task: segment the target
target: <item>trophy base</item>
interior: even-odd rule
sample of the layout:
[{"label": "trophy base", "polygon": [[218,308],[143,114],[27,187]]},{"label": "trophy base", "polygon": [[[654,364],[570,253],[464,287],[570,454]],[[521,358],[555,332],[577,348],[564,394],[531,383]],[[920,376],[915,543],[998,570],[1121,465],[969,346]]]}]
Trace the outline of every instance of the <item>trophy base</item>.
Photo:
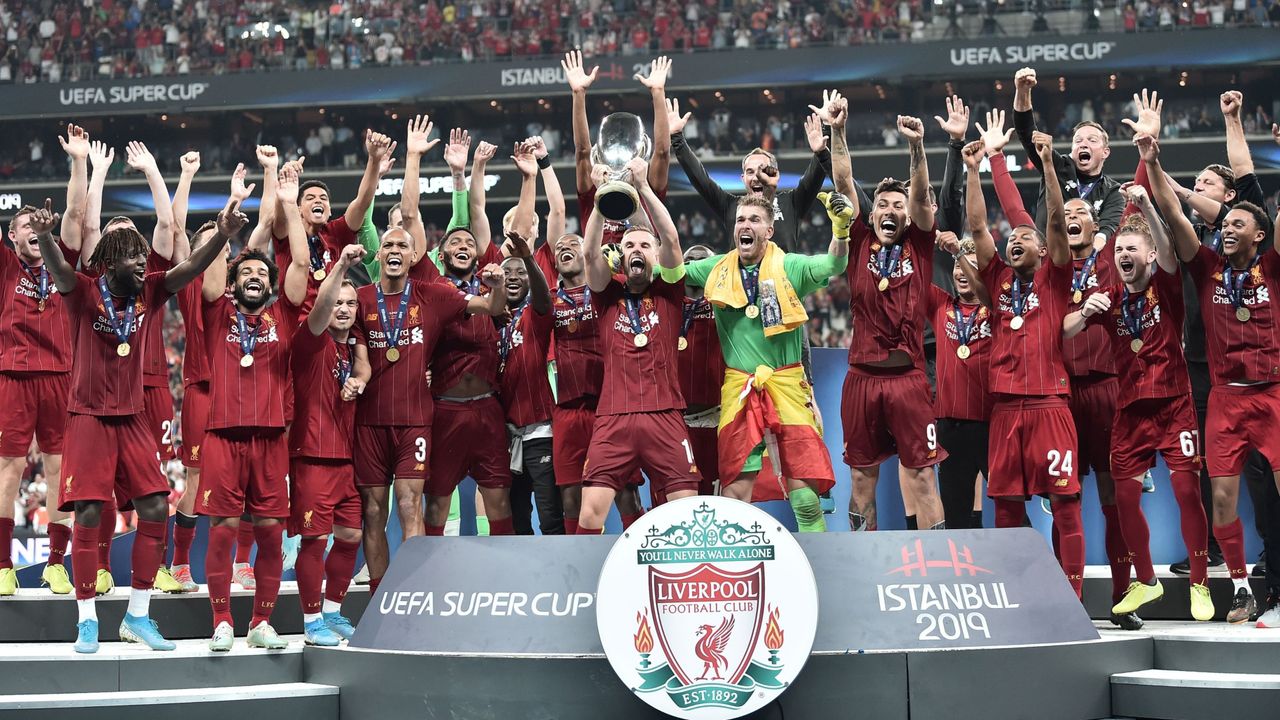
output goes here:
[{"label": "trophy base", "polygon": [[628,183],[616,181],[611,181],[600,186],[596,193],[595,204],[596,209],[606,218],[613,221],[623,221],[629,219],[636,211],[639,206],[639,196],[635,189]]}]

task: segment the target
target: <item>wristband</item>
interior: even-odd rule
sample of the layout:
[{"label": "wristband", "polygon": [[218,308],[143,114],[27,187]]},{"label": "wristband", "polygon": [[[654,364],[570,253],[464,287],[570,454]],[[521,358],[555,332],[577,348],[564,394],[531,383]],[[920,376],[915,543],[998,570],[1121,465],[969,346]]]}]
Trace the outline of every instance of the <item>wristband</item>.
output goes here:
[{"label": "wristband", "polygon": [[539,168],[544,170],[551,168],[552,163],[551,162],[549,155],[540,158],[536,158],[536,161]]}]

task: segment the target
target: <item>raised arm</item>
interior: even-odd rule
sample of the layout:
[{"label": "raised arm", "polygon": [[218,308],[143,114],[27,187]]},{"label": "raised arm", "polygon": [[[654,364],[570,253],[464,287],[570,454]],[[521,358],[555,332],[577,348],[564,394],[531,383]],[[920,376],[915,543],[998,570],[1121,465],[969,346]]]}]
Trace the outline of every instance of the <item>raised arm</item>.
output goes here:
[{"label": "raised arm", "polygon": [[962,202],[963,184],[960,176],[963,164],[961,153],[970,116],[970,110],[957,95],[947,98],[947,117],[935,116],[940,128],[949,135],[948,151],[941,188],[937,194],[938,215],[937,222],[940,231],[957,231],[963,225],[963,211]]},{"label": "raised arm", "polygon": [[319,336],[327,330],[332,312],[348,270],[358,264],[365,254],[364,248],[356,243],[345,246],[331,271],[321,283],[312,310],[307,316],[307,328],[313,336]]},{"label": "raised arm", "polygon": [[409,121],[407,130],[406,143],[405,175],[402,190],[400,210],[404,229],[408,231],[413,240],[415,262],[424,258],[427,251],[426,233],[419,206],[420,198],[420,169],[422,156],[433,148],[440,142],[438,138],[433,140],[429,139],[433,126],[428,116],[419,115]]},{"label": "raised arm", "polygon": [[665,91],[665,83],[670,75],[671,61],[667,56],[661,56],[652,62],[649,75],[645,77],[638,73],[633,77],[650,90],[653,107],[653,147],[648,169],[648,183],[655,193],[662,193],[666,191],[669,180],[669,170],[671,154],[671,141]]},{"label": "raised arm", "polygon": [[564,234],[566,226],[566,208],[564,195],[559,180],[551,163],[542,136],[530,137],[526,142],[530,144],[539,169],[539,174],[542,179],[548,206],[546,234],[544,239],[552,244]]},{"label": "raised arm", "polygon": [[806,136],[809,140],[811,151],[814,146],[814,134],[821,136],[821,123],[825,122],[830,127],[831,135],[830,155],[831,159],[832,178],[836,191],[842,195],[850,202],[856,213],[858,208],[850,157],[847,145],[846,128],[848,116],[848,106],[847,99],[840,97],[838,91],[831,91],[835,96],[834,101],[829,93],[824,90],[824,106],[820,108],[810,105],[810,109],[814,111],[805,121]]},{"label": "raised arm", "polygon": [[[792,195],[792,206],[797,214],[806,214],[824,185],[829,174],[834,180],[836,173],[834,166],[833,152],[829,149],[827,140],[823,133],[823,123],[845,122],[847,118],[847,102],[838,91],[824,91],[824,106],[815,113],[820,121],[815,123],[812,117],[806,118],[805,125],[806,138],[813,156],[810,160]],[[852,185],[852,173],[850,165],[845,179]],[[840,172],[845,174],[844,157]],[[835,143],[834,136],[836,132],[833,127],[832,147]],[[837,118],[839,112],[844,108],[843,113]]]},{"label": "raised arm", "polygon": [[979,167],[984,154],[984,142],[979,140],[967,144],[962,150],[962,157],[966,167],[966,216],[968,228],[974,242],[978,261],[977,270],[984,270],[996,254],[996,245],[988,227],[987,209],[979,175]]},{"label": "raised arm", "polygon": [[1254,166],[1245,136],[1240,114],[1243,99],[1241,91],[1231,90],[1222,94],[1220,98],[1220,107],[1223,114],[1226,132],[1227,154],[1234,177],[1239,178],[1254,172]]},{"label": "raised arm", "polygon": [[68,124],[66,139],[59,135],[58,139],[71,161],[70,180],[68,184],[65,212],[61,219],[61,240],[66,247],[77,252],[82,246],[83,224],[87,199],[88,180],[87,159],[90,148],[89,136],[82,127]]},{"label": "raised arm", "polygon": [[452,182],[452,191],[451,195],[452,213],[446,229],[446,233],[460,227],[467,228],[471,227],[468,186],[465,175],[467,161],[470,154],[471,137],[465,129],[455,128],[450,131],[449,140],[444,151],[445,161],[450,170]]},{"label": "raised arm", "polygon": [[1136,207],[1143,217],[1149,227],[1151,236],[1157,253],[1157,263],[1161,269],[1168,273],[1175,273],[1178,268],[1178,257],[1174,250],[1164,223],[1152,202],[1145,188],[1136,184],[1126,185],[1125,192],[1128,202]]},{"label": "raised arm", "polygon": [[1069,265],[1072,261],[1066,232],[1065,213],[1065,204],[1053,160],[1052,137],[1048,134],[1036,132],[1032,138],[1044,168],[1044,180],[1047,218],[1045,231],[1046,243],[1050,260],[1056,265]]},{"label": "raised arm", "polygon": [[38,243],[44,263],[56,288],[60,294],[70,293],[77,285],[75,269],[67,261],[51,232],[61,221],[60,215],[52,211],[52,199],[46,198],[43,208],[37,210],[30,218],[31,229],[36,233]]},{"label": "raised arm", "polygon": [[915,226],[927,232],[935,227],[934,211],[928,199],[929,186],[929,177],[923,142],[924,126],[920,119],[907,116],[898,116],[898,132],[908,141],[910,154],[910,178],[908,198],[908,216]]},{"label": "raised arm", "polygon": [[343,216],[349,228],[359,228],[367,208],[373,203],[378,183],[380,165],[394,153],[396,143],[387,136],[367,129],[365,135],[365,147],[368,157],[356,197],[348,206]]},{"label": "raised arm", "polygon": [[[588,285],[593,292],[602,292],[608,285],[611,279],[611,271],[602,251],[603,229],[603,218],[598,212],[592,209],[584,230],[583,251]],[[597,186],[603,183],[609,172],[607,166],[599,165],[592,169],[592,181]]]},{"label": "raised arm", "polygon": [[577,190],[582,193],[590,189],[591,161],[591,141],[586,106],[586,91],[595,80],[599,67],[593,67],[589,74],[584,69],[581,50],[574,50],[566,53],[561,65],[572,93],[572,129],[574,142]]},{"label": "raised arm", "polygon": [[468,302],[467,313],[496,317],[506,312],[506,294],[502,290],[505,275],[497,263],[490,263],[480,270],[477,274],[480,279],[490,290],[489,294],[478,296],[472,296]]},{"label": "raised arm", "polygon": [[722,214],[735,203],[734,197],[723,189],[709,176],[705,168],[687,143],[682,133],[684,127],[692,113],[679,114],[678,100],[672,98],[669,102],[669,126],[671,130],[672,149],[677,161],[685,173],[692,187],[715,212]]},{"label": "raised arm", "polygon": [[518,201],[512,219],[510,228],[504,228],[504,232],[513,230],[522,237],[528,237],[537,242],[532,231],[536,224],[536,187],[538,167],[532,146],[528,140],[514,144],[512,159],[521,176],[521,184]]},{"label": "raised arm", "polygon": [[641,158],[634,158],[628,164],[631,180],[639,195],[641,211],[645,214],[659,243],[658,254],[658,262],[660,269],[674,269],[683,267],[683,255],[677,228],[668,210],[647,182],[648,173],[645,161]]},{"label": "raised arm", "polygon": [[1008,170],[1003,151],[1013,134],[1013,130],[1004,130],[1005,114],[1000,109],[987,112],[987,126],[984,130],[981,124],[976,125],[980,135],[991,168],[993,183],[999,203],[1003,212],[1013,226],[1026,225],[1035,226],[1035,220],[1026,210],[1020,193]]},{"label": "raised arm", "polygon": [[151,250],[161,257],[172,262],[174,258],[173,227],[173,217],[171,200],[155,159],[144,144],[138,141],[130,141],[126,149],[126,162],[129,167],[144,174],[151,192],[155,213],[156,224],[153,232]]},{"label": "raised arm", "polygon": [[[166,272],[164,283],[167,292],[176,293],[204,272],[205,285],[202,289],[202,296],[208,301],[214,301],[226,291],[226,264],[223,260],[225,247],[231,238],[237,235],[248,222],[247,216],[239,210],[239,202],[229,199],[227,204],[217,217],[216,230],[212,237],[201,245],[185,260]],[[221,266],[221,284],[211,290],[209,286],[210,274],[206,272],[209,268]]]},{"label": "raised arm", "polygon": [[100,237],[102,195],[107,175],[114,160],[114,149],[99,141],[93,141],[90,146],[89,159],[92,168],[84,208],[83,227],[80,250],[81,257],[88,258],[92,256]]},{"label": "raised arm", "polygon": [[551,297],[547,280],[533,257],[532,243],[513,230],[506,233],[507,244],[511,249],[511,257],[521,259],[529,280],[529,301],[531,306],[538,315],[546,316],[551,311]]},{"label": "raised arm", "polygon": [[825,193],[819,193],[818,199],[822,204],[832,225],[832,237],[828,247],[828,255],[833,258],[845,258],[844,263],[847,268],[847,259],[849,252],[850,228],[856,215],[854,201],[840,193]]},{"label": "raised arm", "polygon": [[470,231],[476,240],[478,256],[483,258],[492,239],[489,221],[486,212],[485,168],[496,152],[496,146],[483,141],[477,146],[472,163],[472,174],[470,179],[469,200]]},{"label": "raised arm", "polygon": [[189,197],[192,182],[200,166],[200,153],[193,151],[189,151],[180,157],[181,172],[172,202],[172,207],[174,218],[174,264],[184,261],[190,254],[191,250],[189,240],[186,233]]},{"label": "raised arm", "polygon": [[298,195],[299,183],[296,169],[287,164],[280,170],[277,191],[277,197],[279,202],[281,217],[286,223],[288,244],[290,252],[290,265],[286,268],[279,268],[283,279],[281,290],[282,294],[293,306],[301,306],[305,300],[310,273],[310,254],[307,235],[298,204]]},{"label": "raised arm", "polygon": [[[276,190],[279,165],[279,157],[276,147],[268,145],[258,145],[255,154],[263,173],[264,184],[257,224],[251,232],[246,249],[268,253],[271,246],[272,235],[288,232],[283,226],[277,229],[276,220],[279,215]],[[244,193],[244,176],[241,172],[242,163],[233,174],[231,192],[233,198]],[[291,163],[299,177],[302,173],[305,157]]]},{"label": "raised arm", "polygon": [[1035,131],[1035,126],[1032,102],[1032,90],[1037,84],[1036,71],[1028,66],[1018,70],[1014,75],[1015,93],[1013,107],[1014,111],[1013,126],[1026,154],[1037,170],[1043,172],[1043,167],[1032,140],[1032,135]]},{"label": "raised arm", "polygon": [[1189,262],[1199,250],[1200,241],[1192,225],[1183,212],[1160,164],[1158,141],[1150,136],[1142,135],[1134,137],[1134,143],[1137,147],[1142,160],[1147,166],[1147,170],[1154,196],[1155,204],[1168,224],[1170,230],[1172,248],[1180,261]]}]

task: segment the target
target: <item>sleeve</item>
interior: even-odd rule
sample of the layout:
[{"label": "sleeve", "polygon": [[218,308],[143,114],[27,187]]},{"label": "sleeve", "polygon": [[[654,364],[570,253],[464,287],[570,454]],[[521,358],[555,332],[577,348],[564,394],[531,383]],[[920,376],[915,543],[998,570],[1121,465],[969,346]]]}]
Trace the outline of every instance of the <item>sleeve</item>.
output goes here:
[{"label": "sleeve", "polygon": [[357,307],[356,316],[350,332],[358,344],[367,345],[368,341],[368,335],[365,323],[363,303],[360,302],[359,292],[357,292]]},{"label": "sleeve", "polygon": [[357,241],[357,233],[347,223],[343,214],[331,219],[325,228],[329,231],[322,236],[326,249],[330,250],[334,255],[338,255],[346,245]]},{"label": "sleeve", "polygon": [[930,285],[925,299],[927,311],[930,318],[934,317],[939,308],[950,302],[952,300],[951,296],[941,289],[934,285]]},{"label": "sleeve", "polygon": [[297,315],[297,321],[291,342],[291,353],[294,360],[301,359],[306,362],[305,358],[312,355],[319,350],[327,331],[322,332],[321,335],[313,335],[307,325],[310,313]]},{"label": "sleeve", "polygon": [[58,241],[58,245],[63,254],[64,257],[71,267],[76,267],[80,259],[81,255],[78,250],[73,250],[64,244],[60,238]]},{"label": "sleeve", "polygon": [[1205,245],[1201,244],[1194,256],[1188,261],[1184,265],[1198,285],[1215,267],[1219,256]]},{"label": "sleeve", "polygon": [[146,273],[144,287],[149,299],[148,306],[157,311],[162,310],[164,305],[173,294],[167,290],[165,283],[166,269]]},{"label": "sleeve", "polygon": [[151,250],[148,254],[146,270],[147,273],[162,272],[166,272],[173,268],[173,263],[168,259]]},{"label": "sleeve", "polygon": [[476,266],[477,270],[481,269],[486,265],[491,263],[496,264],[501,264],[504,260],[499,244],[494,242],[490,242],[485,252]]},{"label": "sleeve", "polygon": [[1013,114],[1014,128],[1017,136],[1025,152],[1037,171],[1043,174],[1043,167],[1032,141],[1032,134],[1035,130],[1034,110],[1020,111],[1015,110]]},{"label": "sleeve", "polygon": [[796,254],[787,254],[784,258],[784,267],[791,282],[802,296],[810,294],[820,288],[827,286],[831,277],[844,273],[847,267],[848,257],[836,257],[825,253],[811,256]]},{"label": "sleeve", "polygon": [[1114,234],[1117,229],[1124,214],[1126,203],[1124,195],[1121,191],[1119,184],[1113,184],[1107,191],[1099,215],[1098,230],[1110,236]]},{"label": "sleeve", "polygon": [[685,267],[686,272],[685,281],[687,285],[695,287],[705,287],[707,279],[714,266],[725,256],[722,254],[687,263]]},{"label": "sleeve", "polygon": [[998,199],[1002,210],[1012,226],[1028,225],[1035,226],[1034,218],[1027,212],[1020,193],[1009,171],[1003,154],[997,154],[989,158],[993,181]]},{"label": "sleeve", "polygon": [[795,217],[803,216],[809,211],[830,172],[831,162],[830,152],[825,149],[813,155],[807,167],[805,172],[791,196]]},{"label": "sleeve", "polygon": [[533,255],[534,262],[542,272],[546,280],[549,287],[554,291],[558,278],[558,274],[555,267],[555,258],[552,245],[549,239],[538,246]]},{"label": "sleeve", "polygon": [[[0,272],[6,272],[12,270],[17,263],[17,258],[15,250],[6,242],[0,241]],[[68,262],[74,269],[77,263],[67,257]],[[59,247],[63,252],[65,257],[67,253],[67,249],[59,243]]]},{"label": "sleeve", "polygon": [[947,158],[942,183],[937,194],[938,213],[937,222],[939,230],[963,234],[964,226],[964,195],[962,147],[964,142],[949,141]]},{"label": "sleeve", "polygon": [[458,228],[470,228],[469,207],[469,190],[456,190],[452,192],[452,213],[451,218],[445,232],[447,234]]},{"label": "sleeve", "polygon": [[703,166],[686,142],[682,133],[676,133],[671,135],[672,150],[694,189],[719,215],[723,216],[731,206],[734,198],[711,179]]},{"label": "sleeve", "polygon": [[417,282],[432,282],[441,278],[441,273],[430,252],[427,256],[421,259],[410,267],[408,274],[408,278],[412,281]]},{"label": "sleeve", "polygon": [[1265,207],[1265,197],[1262,188],[1255,173],[1250,173],[1235,179],[1236,202],[1245,201],[1252,203],[1261,207]]},{"label": "sleeve", "polygon": [[377,281],[380,271],[376,254],[379,248],[380,240],[378,232],[373,220],[373,204],[371,203],[366,213],[361,226],[357,234],[357,241],[365,249],[366,254],[362,262],[366,272],[372,281]]},{"label": "sleeve", "polygon": [[992,258],[985,268],[979,271],[979,276],[982,281],[984,286],[991,292],[993,304],[996,297],[999,293],[999,279],[1002,272],[1008,267],[999,253],[996,253]]}]

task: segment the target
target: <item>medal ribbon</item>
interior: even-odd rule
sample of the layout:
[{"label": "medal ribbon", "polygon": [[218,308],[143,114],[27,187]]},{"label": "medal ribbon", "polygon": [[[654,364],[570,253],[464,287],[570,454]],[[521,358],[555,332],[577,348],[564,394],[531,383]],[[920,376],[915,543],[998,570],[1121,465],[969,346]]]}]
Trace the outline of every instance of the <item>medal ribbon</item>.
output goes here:
[{"label": "medal ribbon", "polygon": [[634,295],[628,291],[624,291],[624,295],[626,307],[630,321],[633,335],[643,334],[641,327],[640,309],[643,295]]},{"label": "medal ribbon", "polygon": [[239,337],[239,343],[243,355],[248,356],[252,356],[254,352],[258,338],[258,331],[260,323],[255,323],[250,333],[250,328],[243,313],[237,310],[236,314]]},{"label": "medal ribbon", "polygon": [[979,309],[975,308],[972,314],[966,317],[961,308],[959,301],[953,301],[953,308],[958,340],[961,345],[967,345],[975,325]]},{"label": "medal ribbon", "polygon": [[1134,339],[1141,340],[1142,330],[1142,318],[1145,310],[1146,302],[1145,293],[1139,294],[1132,304],[1134,309],[1131,311],[1130,294],[1126,287],[1123,292],[1121,304],[1122,320]]},{"label": "medal ribbon", "polygon": [[1222,234],[1220,229],[1215,229],[1211,241],[1210,246],[1213,251],[1217,253],[1221,253],[1222,239]]},{"label": "medal ribbon", "polygon": [[1098,250],[1095,249],[1085,261],[1081,269],[1073,272],[1073,278],[1071,288],[1074,291],[1083,291],[1087,285],[1088,279],[1092,274],[1097,261],[1098,254]]},{"label": "medal ribbon", "polygon": [[877,264],[879,275],[882,279],[889,279],[898,266],[902,252],[902,245],[894,245],[891,251],[883,247],[877,252]]},{"label": "medal ribbon", "polygon": [[500,339],[499,350],[501,362],[504,366],[512,347],[512,342],[514,334],[524,312],[527,308],[529,304],[528,298],[518,307],[513,312],[511,321],[507,325],[502,328]]},{"label": "medal ribbon", "polygon": [[478,278],[473,277],[470,281],[454,278],[450,278],[458,290],[469,294],[473,296],[478,296],[480,289],[480,282]]},{"label": "medal ribbon", "polygon": [[[1025,299],[1023,292],[1023,284],[1021,280],[1015,277],[1012,286],[1011,299],[1013,314],[1020,317],[1022,316]],[[1026,284],[1026,292],[1029,293],[1034,290],[1034,281],[1028,281]]]},{"label": "medal ribbon", "polygon": [[345,386],[353,371],[353,360],[351,354],[353,352],[348,344],[348,355],[345,359],[340,345],[337,350],[338,358],[338,380],[340,388]]},{"label": "medal ribbon", "polygon": [[20,262],[23,269],[32,281],[38,288],[38,301],[46,301],[49,296],[50,277],[46,266],[42,265],[38,267],[39,273],[39,278],[37,279],[35,272],[37,268],[29,266],[24,262]]},{"label": "medal ribbon", "polygon": [[565,289],[561,282],[557,290],[557,296],[572,307],[575,315],[575,319],[580,323],[583,319],[585,307],[590,304],[591,295],[589,286],[584,286],[584,298],[583,303],[580,307]]},{"label": "medal ribbon", "polygon": [[375,282],[376,299],[380,321],[387,335],[388,349],[397,347],[399,337],[404,326],[408,301],[411,293],[411,281],[406,281],[405,286],[400,296],[400,300],[394,324],[389,317],[386,306],[385,297],[380,285]]},{"label": "medal ribbon", "polygon": [[1086,184],[1080,182],[1078,187],[1079,191],[1079,196],[1081,199],[1085,199],[1097,185],[1100,181],[1100,179]]},{"label": "medal ribbon", "polygon": [[749,269],[744,267],[740,267],[740,274],[744,290],[747,297],[747,306],[751,306],[756,304],[758,297],[759,265]]},{"label": "medal ribbon", "polygon": [[123,313],[122,321],[117,316],[111,294],[108,289],[105,277],[99,276],[97,283],[104,309],[119,344],[124,344],[128,343],[132,334],[135,315],[135,296],[128,297]]},{"label": "medal ribbon", "polygon": [[1260,255],[1255,255],[1247,270],[1241,271],[1235,271],[1228,260],[1225,264],[1223,274],[1224,287],[1233,306],[1237,309],[1243,307],[1243,290],[1244,284],[1252,269],[1260,261]]},{"label": "medal ribbon", "polygon": [[708,301],[704,298],[700,298],[692,303],[685,304],[683,308],[683,313],[682,324],[680,334],[680,338],[686,338],[691,326],[697,312],[705,307]]}]

